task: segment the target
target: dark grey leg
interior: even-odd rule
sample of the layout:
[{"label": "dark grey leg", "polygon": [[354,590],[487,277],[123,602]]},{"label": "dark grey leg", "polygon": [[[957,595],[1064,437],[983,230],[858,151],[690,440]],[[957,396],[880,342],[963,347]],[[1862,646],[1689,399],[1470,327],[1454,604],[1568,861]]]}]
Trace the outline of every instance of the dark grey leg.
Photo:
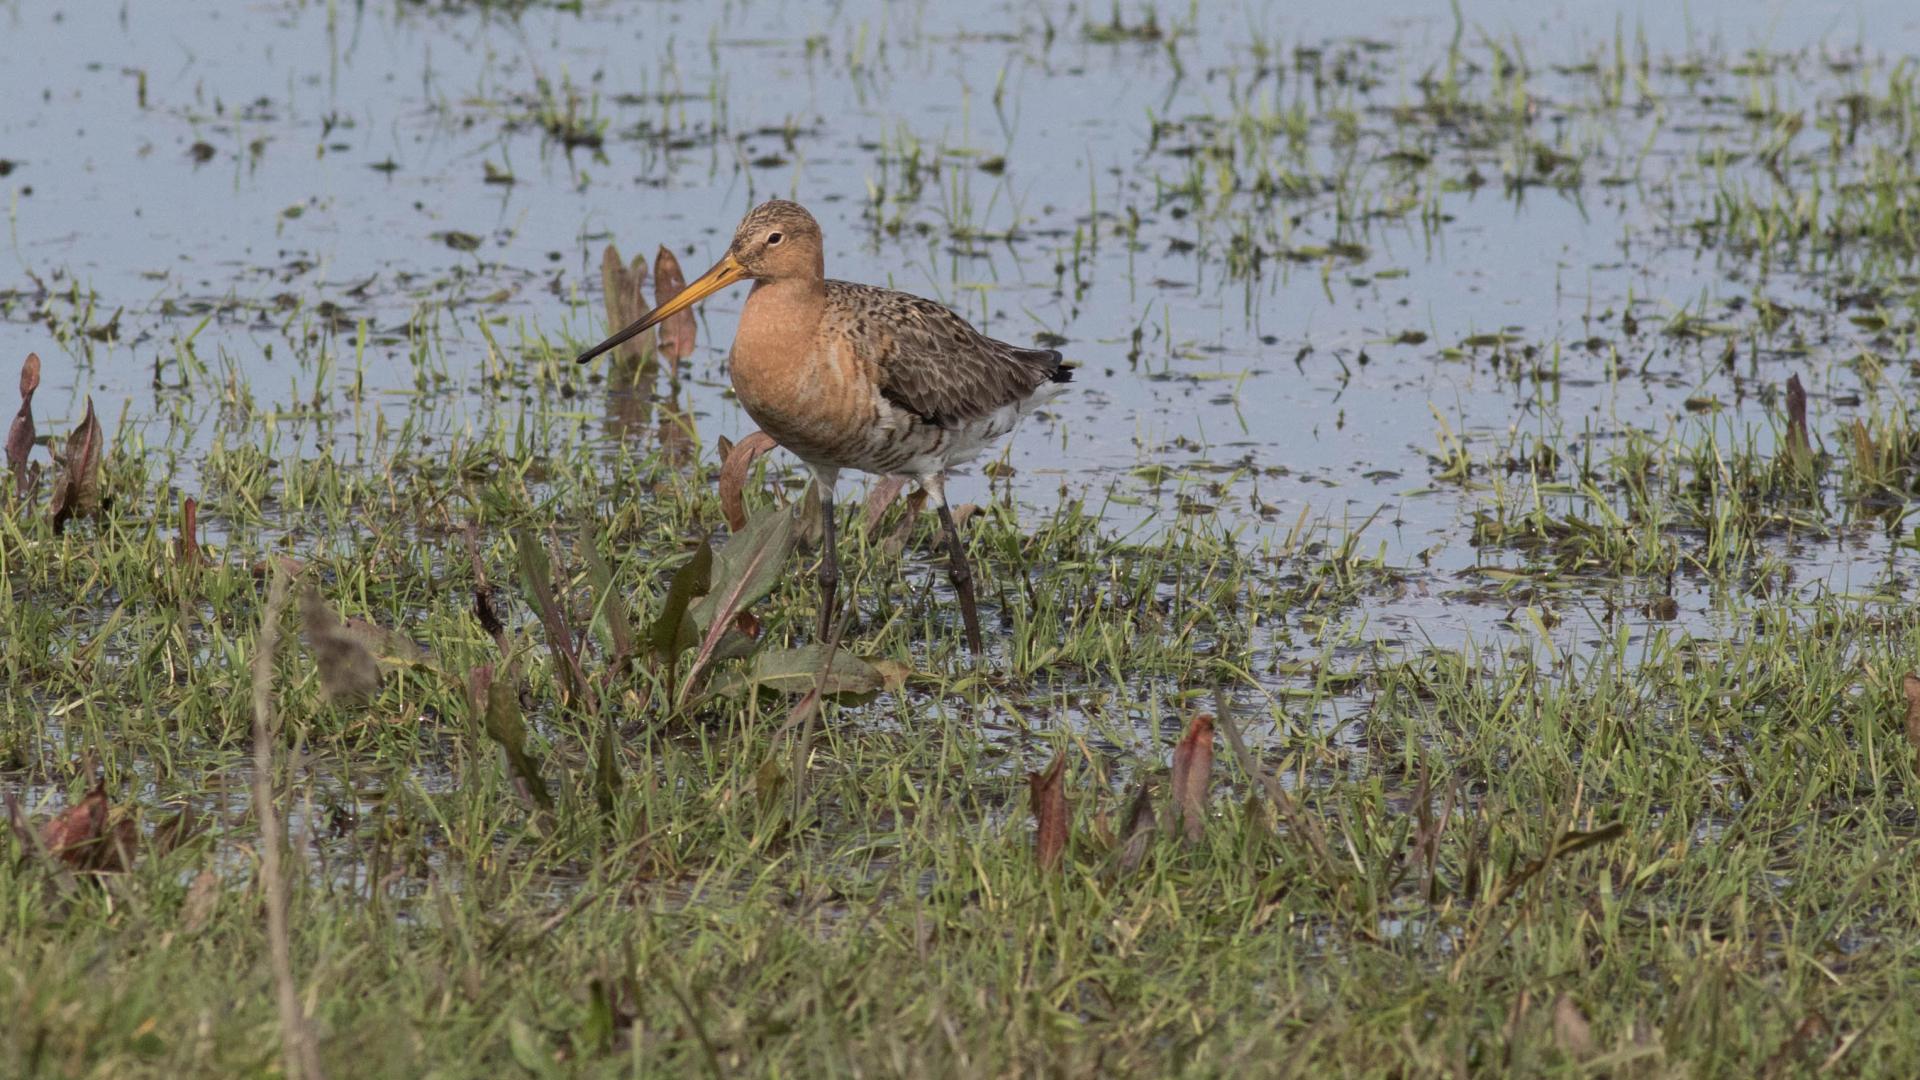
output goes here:
[{"label": "dark grey leg", "polygon": [[970,652],[977,657],[984,651],[969,563],[949,506],[943,498],[939,502],[938,509],[950,562],[949,567],[950,579],[956,591],[961,607]]},{"label": "dark grey leg", "polygon": [[837,587],[840,577],[837,555],[835,508],[833,486],[822,483],[819,487],[822,519],[821,556],[818,579],[821,596],[818,639],[823,643],[829,640],[835,609]]}]

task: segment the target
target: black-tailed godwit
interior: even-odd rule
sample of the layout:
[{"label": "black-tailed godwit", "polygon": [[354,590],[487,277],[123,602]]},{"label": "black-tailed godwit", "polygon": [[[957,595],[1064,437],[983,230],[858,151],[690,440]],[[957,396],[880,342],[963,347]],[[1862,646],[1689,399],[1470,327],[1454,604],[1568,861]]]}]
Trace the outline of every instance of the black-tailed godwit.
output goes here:
[{"label": "black-tailed godwit", "polygon": [[753,280],[731,351],[731,381],[742,406],[764,432],[807,464],[818,482],[823,519],[820,632],[824,640],[830,627],[839,575],[835,541],[835,487],[842,469],[914,479],[938,511],[971,652],[981,654],[982,643],[969,563],[943,490],[948,469],[975,457],[1070,382],[1072,370],[1057,351],[1019,347],[987,337],[945,306],[907,293],[825,278],[822,231],[811,213],[795,202],[774,199],[754,208],[741,222],[724,257],[680,293],[577,358],[583,364],[728,285]]}]

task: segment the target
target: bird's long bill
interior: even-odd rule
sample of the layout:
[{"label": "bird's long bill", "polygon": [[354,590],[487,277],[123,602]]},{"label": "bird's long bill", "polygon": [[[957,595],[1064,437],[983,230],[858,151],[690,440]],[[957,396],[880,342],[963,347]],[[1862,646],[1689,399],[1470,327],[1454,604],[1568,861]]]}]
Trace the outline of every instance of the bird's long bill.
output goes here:
[{"label": "bird's long bill", "polygon": [[675,314],[687,309],[711,294],[748,277],[747,270],[729,253],[706,272],[675,295],[636,321],[577,357],[576,362],[582,364],[589,362]]}]

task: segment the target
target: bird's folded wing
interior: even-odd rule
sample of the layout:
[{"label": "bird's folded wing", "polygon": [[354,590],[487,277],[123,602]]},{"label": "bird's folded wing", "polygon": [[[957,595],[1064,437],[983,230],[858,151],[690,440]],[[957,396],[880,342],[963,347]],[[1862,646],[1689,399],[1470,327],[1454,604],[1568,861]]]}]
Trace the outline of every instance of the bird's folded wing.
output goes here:
[{"label": "bird's folded wing", "polygon": [[1062,368],[1059,352],[1018,347],[981,335],[956,313],[935,302],[896,291],[834,282],[829,286],[856,289],[863,293],[849,308],[862,311],[884,331],[862,337],[873,351],[863,359],[875,366],[882,395],[891,403],[943,428],[981,417],[1025,399]]}]

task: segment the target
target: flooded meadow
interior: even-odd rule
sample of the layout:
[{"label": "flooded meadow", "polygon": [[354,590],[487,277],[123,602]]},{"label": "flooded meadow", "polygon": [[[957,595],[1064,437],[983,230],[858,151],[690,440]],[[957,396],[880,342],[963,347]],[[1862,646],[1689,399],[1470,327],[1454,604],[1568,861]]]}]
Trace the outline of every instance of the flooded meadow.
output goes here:
[{"label": "flooded meadow", "polygon": [[[0,779],[13,829],[0,855],[0,1049],[29,1075],[994,1074],[1693,1075],[1910,1074],[1920,745],[1920,351],[1920,13],[1899,2],[1654,5],[1390,2],[1315,10],[1255,2],[1004,4],[383,0],[137,7],[0,2],[0,376],[0,417],[17,407],[0,494]],[[728,379],[745,288],[715,294],[684,329],[592,366],[573,358],[723,256],[740,216],[769,197],[803,202],[822,225],[828,275],[932,297],[999,340],[1059,350],[1076,367],[1070,388],[947,484],[976,574],[987,648],[967,650],[936,521],[915,502],[841,483],[841,618],[822,642],[813,577],[822,542],[798,458],[736,452],[755,432]]]}]

